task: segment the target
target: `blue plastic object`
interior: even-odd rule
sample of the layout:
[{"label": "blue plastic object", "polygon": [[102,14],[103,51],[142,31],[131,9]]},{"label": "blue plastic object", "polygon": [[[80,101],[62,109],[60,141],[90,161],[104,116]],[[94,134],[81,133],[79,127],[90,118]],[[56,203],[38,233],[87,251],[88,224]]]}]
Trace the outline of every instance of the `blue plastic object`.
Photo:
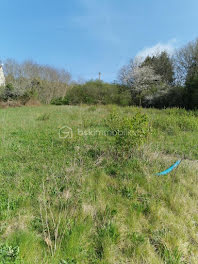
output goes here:
[{"label": "blue plastic object", "polygon": [[181,160],[178,160],[178,161],[166,170],[156,174],[156,175],[160,176],[161,175],[165,175],[169,173],[181,163]]}]

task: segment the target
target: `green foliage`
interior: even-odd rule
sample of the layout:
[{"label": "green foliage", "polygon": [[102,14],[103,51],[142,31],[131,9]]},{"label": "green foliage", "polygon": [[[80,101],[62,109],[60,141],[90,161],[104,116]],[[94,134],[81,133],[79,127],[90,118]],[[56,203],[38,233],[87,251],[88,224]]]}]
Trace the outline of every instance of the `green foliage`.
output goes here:
[{"label": "green foliage", "polygon": [[152,100],[152,106],[161,109],[159,108],[170,107],[177,107],[184,108],[186,104],[185,102],[186,100],[186,94],[185,87],[181,86],[171,86],[165,96],[163,94],[156,97]]},{"label": "green foliage", "polygon": [[144,143],[149,135],[150,129],[149,123],[147,115],[143,114],[144,113],[138,112],[132,116],[121,117],[118,113],[114,112],[112,112],[109,116],[106,121],[106,123],[110,130],[110,134],[115,137],[116,146],[119,151],[124,152],[124,151],[129,152],[133,152],[133,150]]},{"label": "green foliage", "polygon": [[77,261],[74,259],[67,259],[65,260],[61,260],[59,264],[77,264]]},{"label": "green foliage", "polygon": [[140,234],[136,232],[133,232],[133,233],[129,235],[129,237],[133,243],[134,245],[135,246],[139,246],[137,245],[141,244],[145,242],[145,238],[144,235]]},{"label": "green foliage", "polygon": [[19,252],[19,247],[15,246],[15,247],[5,244],[0,244],[0,264],[17,264],[21,263],[18,258]]},{"label": "green foliage", "polygon": [[97,110],[97,107],[95,106],[90,106],[88,109],[89,112],[93,112]]},{"label": "green foliage", "polygon": [[12,83],[7,83],[5,87],[2,88],[4,89],[2,89],[0,97],[2,98],[0,99],[4,101],[11,100],[18,98],[17,97],[17,93],[16,95],[14,87]]},{"label": "green foliage", "polygon": [[54,105],[63,105],[63,98],[59,97],[58,98],[54,98],[51,100],[51,104]]},{"label": "green foliage", "polygon": [[133,232],[128,234],[127,238],[130,242],[130,246],[124,249],[124,253],[131,258],[135,255],[135,252],[137,252],[140,246],[145,245],[145,236],[142,234],[137,232]]},{"label": "green foliage", "polygon": [[198,107],[198,75],[193,75],[193,76],[188,78],[186,82],[185,97],[185,104],[186,108],[191,109],[197,109]]},{"label": "green foliage", "polygon": [[44,113],[40,115],[37,117],[38,122],[39,121],[44,121],[49,120],[50,116],[50,114],[48,113]]},{"label": "green foliage", "polygon": [[193,112],[188,111],[188,112],[184,110],[182,114],[182,109],[172,108],[173,109],[168,109],[163,111],[169,115],[162,115],[155,119],[153,123],[153,127],[169,134],[170,135],[176,135],[182,132],[183,131],[198,131],[198,125],[197,118]]},{"label": "green foliage", "polygon": [[167,83],[168,84],[172,84],[174,79],[174,74],[173,63],[170,58],[167,52],[165,51],[155,56],[149,57],[151,56],[146,57],[145,61],[143,62],[143,66],[151,66],[154,70],[156,74],[161,76],[162,77],[162,81]]},{"label": "green foliage", "polygon": [[0,220],[3,219],[4,219],[9,215],[10,215],[16,211],[20,206],[23,202],[23,197],[18,197],[20,196],[14,197],[13,197],[6,192],[5,190],[0,188]]},{"label": "green foliage", "polygon": [[[58,97],[63,97],[68,87],[69,82],[71,77],[67,71],[63,69],[58,69],[54,67],[46,65],[41,65],[33,61],[27,60],[21,63],[19,63],[12,59],[7,59],[4,64],[4,70],[6,78],[6,83],[11,83],[15,88],[16,94],[21,101],[25,102],[32,96],[41,102],[49,104],[53,98]],[[5,100],[7,100],[7,97],[5,95]]]},{"label": "green foliage", "polygon": [[156,251],[164,262],[164,263],[171,264],[179,264],[186,263],[182,261],[182,255],[180,251],[176,248],[172,250],[168,249],[168,247],[163,243],[159,237],[152,239],[151,237],[150,241],[152,245],[153,245]]},{"label": "green foliage", "polygon": [[112,211],[109,207],[106,207],[104,211],[98,211],[95,217],[96,227],[96,232],[94,238],[94,246],[95,250],[96,258],[101,259],[105,258],[104,257],[105,251],[105,246],[110,243],[117,243],[120,235],[118,229],[113,222],[113,219],[117,212],[114,208]]},{"label": "green foliage", "polygon": [[62,98],[56,98],[51,101],[51,104],[59,105],[63,104],[66,105],[71,104],[69,105],[82,104],[118,104],[123,106],[125,105],[129,105],[130,103],[130,96],[129,91],[125,88],[115,84],[111,84],[105,83],[101,81],[89,81],[82,85],[75,85],[69,89],[68,90],[65,97],[61,99]]},{"label": "green foliage", "polygon": [[134,188],[130,188],[125,186],[125,187],[121,189],[121,192],[122,196],[128,198],[128,199],[132,199],[134,197],[134,193],[135,189]]},{"label": "green foliage", "polygon": [[[52,106],[11,108],[0,111],[1,128],[0,133],[0,232],[2,248],[1,263],[29,264],[46,263],[52,264],[69,263],[97,264],[110,263],[145,263],[169,263],[173,264],[185,262],[196,263],[198,253],[195,233],[198,232],[197,221],[197,187],[195,183],[197,179],[197,125],[198,112],[175,108],[162,110],[99,105],[89,106]],[[180,166],[171,174],[156,178],[155,173],[171,165],[177,158],[182,157],[183,153],[191,160],[183,160]],[[78,129],[110,131],[107,135],[80,136],[76,133]],[[59,131],[65,124],[73,130],[73,138],[59,139]],[[117,139],[113,133],[121,128],[132,130],[132,137],[125,139],[124,135]],[[129,155],[127,144],[135,149],[134,155]],[[17,248],[11,259],[8,247]],[[46,121],[42,121],[47,113],[51,117]],[[124,151],[126,159],[119,158]],[[139,151],[139,144],[143,144]],[[152,126],[152,134],[149,133]]]}]

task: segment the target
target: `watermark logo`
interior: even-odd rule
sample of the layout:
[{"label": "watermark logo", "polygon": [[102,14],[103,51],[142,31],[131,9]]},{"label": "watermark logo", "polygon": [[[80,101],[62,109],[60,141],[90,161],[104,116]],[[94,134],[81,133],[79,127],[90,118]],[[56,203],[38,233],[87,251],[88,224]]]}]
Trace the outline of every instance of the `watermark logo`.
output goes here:
[{"label": "watermark logo", "polygon": [[62,139],[72,139],[74,135],[74,133],[78,136],[85,137],[89,136],[90,137],[99,137],[104,136],[102,137],[111,136],[120,136],[118,137],[129,136],[131,133],[131,131],[125,130],[118,130],[120,129],[114,130],[107,130],[89,129],[84,129],[78,128],[74,130],[71,128],[67,126],[64,126],[59,129],[59,138]]},{"label": "watermark logo", "polygon": [[73,132],[72,128],[71,128],[67,126],[64,126],[60,128],[59,131],[59,138],[64,139],[69,138],[67,139],[72,139],[73,137]]}]

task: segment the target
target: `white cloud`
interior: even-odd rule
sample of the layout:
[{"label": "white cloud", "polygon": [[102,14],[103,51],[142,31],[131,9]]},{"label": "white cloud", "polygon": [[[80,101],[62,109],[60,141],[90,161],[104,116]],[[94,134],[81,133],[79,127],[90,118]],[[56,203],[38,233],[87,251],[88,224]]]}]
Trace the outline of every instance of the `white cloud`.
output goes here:
[{"label": "white cloud", "polygon": [[175,49],[175,47],[176,39],[172,39],[166,43],[162,43],[160,42],[155,45],[151,47],[146,47],[142,50],[136,55],[136,58],[143,59],[144,59],[148,56],[153,56],[162,52],[162,51],[166,51],[168,54],[172,55]]}]

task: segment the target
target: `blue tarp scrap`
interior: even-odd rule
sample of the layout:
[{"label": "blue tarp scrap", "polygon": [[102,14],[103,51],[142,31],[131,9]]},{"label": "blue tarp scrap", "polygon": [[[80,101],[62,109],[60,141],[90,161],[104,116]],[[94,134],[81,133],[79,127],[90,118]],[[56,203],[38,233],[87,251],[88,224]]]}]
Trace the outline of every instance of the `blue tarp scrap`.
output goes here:
[{"label": "blue tarp scrap", "polygon": [[156,174],[156,175],[160,176],[161,175],[165,175],[169,173],[181,163],[181,160],[178,160],[178,161],[166,170]]}]

